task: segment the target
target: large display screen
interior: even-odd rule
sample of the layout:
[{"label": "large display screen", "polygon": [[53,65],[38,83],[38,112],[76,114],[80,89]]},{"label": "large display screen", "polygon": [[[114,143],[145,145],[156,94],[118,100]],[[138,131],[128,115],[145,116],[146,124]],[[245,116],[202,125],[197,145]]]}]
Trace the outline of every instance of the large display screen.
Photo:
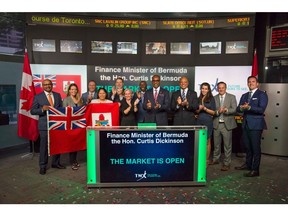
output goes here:
[{"label": "large display screen", "polygon": [[117,42],[117,53],[120,54],[137,54],[137,42]]},{"label": "large display screen", "polygon": [[288,25],[284,26],[280,26],[276,27],[276,26],[271,28],[271,32],[270,47],[270,51],[287,50],[288,50]]},{"label": "large display screen", "polygon": [[100,164],[100,183],[127,182],[152,182],[187,181],[193,181],[194,175],[194,141],[195,131],[183,129],[185,130],[168,130],[142,131],[136,130],[108,131],[99,131],[100,152],[100,156],[99,160]]},{"label": "large display screen", "polygon": [[91,53],[112,53],[113,50],[112,43],[111,41],[91,41]]}]

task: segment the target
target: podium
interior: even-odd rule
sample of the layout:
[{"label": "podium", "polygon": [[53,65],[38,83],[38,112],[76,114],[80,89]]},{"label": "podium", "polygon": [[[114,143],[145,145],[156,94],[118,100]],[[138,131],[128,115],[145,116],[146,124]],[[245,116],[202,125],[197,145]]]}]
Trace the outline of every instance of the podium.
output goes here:
[{"label": "podium", "polygon": [[206,159],[207,137],[207,129],[205,126],[159,127],[122,127],[119,126],[115,127],[87,127],[86,131],[87,139],[87,187],[126,187],[149,186],[200,186],[206,184]]}]

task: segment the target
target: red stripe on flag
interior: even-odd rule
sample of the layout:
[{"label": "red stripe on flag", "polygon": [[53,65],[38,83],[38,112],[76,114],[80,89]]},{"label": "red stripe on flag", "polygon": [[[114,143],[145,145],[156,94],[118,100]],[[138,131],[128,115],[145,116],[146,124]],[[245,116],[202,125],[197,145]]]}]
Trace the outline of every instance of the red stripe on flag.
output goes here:
[{"label": "red stripe on flag", "polygon": [[252,74],[250,75],[255,76],[257,77],[258,75],[258,67],[257,52],[255,48],[254,54],[252,68]]},{"label": "red stripe on flag", "polygon": [[22,76],[22,81],[20,95],[19,109],[18,118],[18,136],[21,137],[25,138],[29,140],[36,141],[39,135],[38,128],[38,116],[32,115],[31,115],[30,111],[32,106],[35,94],[35,92],[31,70],[28,56],[27,52],[25,52],[24,59],[23,71]]}]

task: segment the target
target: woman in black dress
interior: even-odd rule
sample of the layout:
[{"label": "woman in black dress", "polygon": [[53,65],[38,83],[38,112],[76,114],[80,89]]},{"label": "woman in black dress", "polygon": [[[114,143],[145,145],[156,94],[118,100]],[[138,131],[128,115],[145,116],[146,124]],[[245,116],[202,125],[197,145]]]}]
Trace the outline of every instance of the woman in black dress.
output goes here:
[{"label": "woman in black dress", "polygon": [[208,129],[207,134],[207,152],[206,163],[208,167],[208,165],[211,151],[211,140],[213,128],[213,117],[215,113],[216,107],[215,100],[212,94],[211,88],[209,83],[205,82],[201,84],[200,88],[199,105],[200,103],[199,108],[196,112],[198,113],[197,122],[198,125],[203,125],[207,126]]},{"label": "woman in black dress", "polygon": [[139,99],[138,98],[134,99],[136,100],[132,99],[133,93],[131,89],[125,89],[124,94],[124,99],[120,102],[121,104],[120,108],[121,116],[121,126],[136,126],[137,123],[136,118],[136,112],[138,111],[137,104],[139,103]]}]

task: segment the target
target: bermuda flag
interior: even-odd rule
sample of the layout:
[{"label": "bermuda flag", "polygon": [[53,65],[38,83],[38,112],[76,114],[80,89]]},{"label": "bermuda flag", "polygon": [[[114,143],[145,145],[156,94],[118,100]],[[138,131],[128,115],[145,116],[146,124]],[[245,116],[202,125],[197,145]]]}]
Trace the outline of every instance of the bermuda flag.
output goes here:
[{"label": "bermuda flag", "polygon": [[115,103],[98,103],[93,104],[91,103],[87,106],[86,117],[87,122],[87,126],[94,126],[92,127],[101,126],[119,126],[119,105],[116,101]]},{"label": "bermuda flag", "polygon": [[71,83],[76,83],[79,89],[79,93],[81,96],[81,75],[71,75],[51,74],[33,74],[33,80],[36,94],[38,94],[42,92],[43,91],[42,86],[42,82],[46,79],[48,79],[52,81],[53,85],[53,91],[60,93],[61,97],[61,98],[65,98],[67,96],[67,92],[68,88]]},{"label": "bermuda flag", "polygon": [[18,120],[18,136],[21,137],[25,138],[32,141],[36,141],[39,135],[38,130],[38,118],[40,118],[36,115],[31,115],[30,111],[33,101],[35,93],[34,85],[32,80],[32,76],[27,50],[25,50],[24,61],[23,71],[22,76],[22,81],[20,95],[19,107]]},{"label": "bermuda flag", "polygon": [[58,108],[50,107],[48,111],[47,119],[48,125],[48,149],[49,155],[59,154],[78,151],[86,149],[86,121],[85,116],[86,106],[78,107],[73,107],[67,106],[69,107],[62,107]]}]

